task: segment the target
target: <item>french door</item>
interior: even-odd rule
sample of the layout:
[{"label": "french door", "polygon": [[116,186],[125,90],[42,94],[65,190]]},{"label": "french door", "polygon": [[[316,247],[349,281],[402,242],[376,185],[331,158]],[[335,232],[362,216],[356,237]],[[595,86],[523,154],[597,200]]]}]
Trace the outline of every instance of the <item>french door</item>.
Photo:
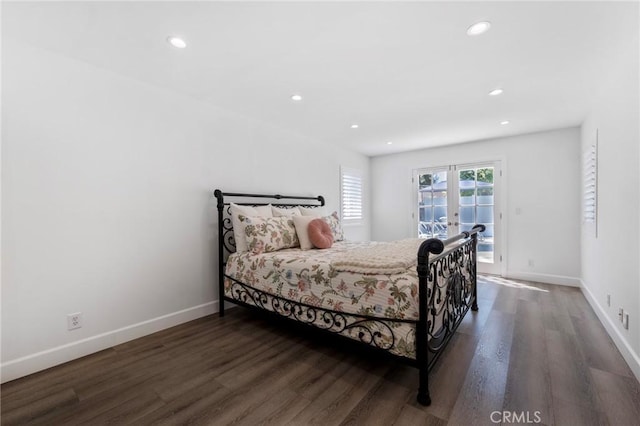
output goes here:
[{"label": "french door", "polygon": [[417,235],[422,238],[434,238],[445,239],[471,229],[476,224],[484,224],[486,229],[478,236],[478,271],[484,273],[500,275],[502,257],[500,240],[501,234],[501,215],[499,207],[501,175],[500,162],[488,162],[484,163],[451,165],[417,170],[414,178],[417,194],[417,224]]}]

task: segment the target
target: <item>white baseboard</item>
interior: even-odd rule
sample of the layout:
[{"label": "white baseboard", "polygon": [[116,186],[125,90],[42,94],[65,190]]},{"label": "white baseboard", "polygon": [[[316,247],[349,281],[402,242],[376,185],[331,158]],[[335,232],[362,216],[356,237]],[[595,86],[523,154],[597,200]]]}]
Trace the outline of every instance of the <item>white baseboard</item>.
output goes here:
[{"label": "white baseboard", "polygon": [[0,382],[3,383],[94,353],[183,323],[218,312],[218,300],[189,308],[101,334],[16,359],[0,364]]},{"label": "white baseboard", "polygon": [[525,280],[549,284],[561,285],[575,287],[581,287],[581,280],[576,277],[558,275],[513,271],[508,271],[505,278]]},{"label": "white baseboard", "polygon": [[609,335],[638,380],[640,381],[640,356],[632,349],[627,340],[621,333],[619,328],[606,313],[602,306],[598,303],[596,299],[581,279],[581,287],[582,292],[603,325]]}]

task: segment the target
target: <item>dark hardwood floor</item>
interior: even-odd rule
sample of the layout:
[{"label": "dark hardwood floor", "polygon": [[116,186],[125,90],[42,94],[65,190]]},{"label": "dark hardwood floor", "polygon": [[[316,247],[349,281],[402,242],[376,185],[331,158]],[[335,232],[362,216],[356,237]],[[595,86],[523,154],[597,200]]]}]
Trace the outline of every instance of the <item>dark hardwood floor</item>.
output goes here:
[{"label": "dark hardwood floor", "polygon": [[300,330],[292,329],[243,308],[231,309],[225,317],[209,316],[1,385],[1,420],[2,425],[24,424],[60,425],[91,424],[145,425],[166,424],[257,425],[331,425],[346,424],[383,425],[493,425],[492,420],[504,420],[503,424],[530,422],[551,425],[640,425],[640,385],[578,289],[484,277],[479,284],[479,312],[469,312],[430,376],[431,407],[416,404],[417,373],[415,369]]}]

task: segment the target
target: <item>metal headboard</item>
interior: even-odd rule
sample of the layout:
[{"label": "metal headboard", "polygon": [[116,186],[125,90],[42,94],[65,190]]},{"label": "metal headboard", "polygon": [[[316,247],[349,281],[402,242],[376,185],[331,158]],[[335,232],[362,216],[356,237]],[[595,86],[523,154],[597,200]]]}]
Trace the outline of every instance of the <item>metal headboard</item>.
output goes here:
[{"label": "metal headboard", "polygon": [[[236,247],[233,232],[233,228],[230,216],[230,206],[231,202],[238,205],[258,206],[271,204],[276,207],[289,208],[296,206],[311,207],[309,208],[320,207],[325,205],[324,197],[294,196],[275,194],[276,195],[238,193],[226,192],[216,189],[213,193],[217,200],[218,220],[218,233],[220,254],[229,254],[235,252]],[[298,200],[298,202],[284,202],[279,200],[286,200],[293,201]],[[314,204],[310,200],[316,201]]]}]

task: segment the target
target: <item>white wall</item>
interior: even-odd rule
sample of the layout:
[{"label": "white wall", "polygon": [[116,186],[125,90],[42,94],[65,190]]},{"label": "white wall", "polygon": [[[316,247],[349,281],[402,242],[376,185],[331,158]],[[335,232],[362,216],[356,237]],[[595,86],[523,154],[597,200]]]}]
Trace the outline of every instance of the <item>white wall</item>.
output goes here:
[{"label": "white wall", "polygon": [[[329,149],[286,131],[224,111],[191,98],[4,38],[3,42],[2,181],[2,381],[8,380],[217,310],[216,255],[216,211],[212,192],[216,187],[228,191],[324,195],[330,208],[339,208],[339,165],[361,168],[368,179],[369,158],[333,147]],[[67,332],[66,314],[81,311],[85,317],[83,328]],[[369,239],[369,222],[360,227],[347,228],[348,239]]]},{"label": "white wall", "polygon": [[[503,160],[503,230],[507,231],[505,258],[507,276],[561,284],[578,285],[580,270],[580,215],[580,131],[577,127],[551,131],[376,157],[371,159],[372,193],[372,240],[390,240],[415,236],[412,216],[414,199],[411,180],[412,170],[425,167],[493,160]],[[529,260],[533,260],[534,266],[529,266]]]},{"label": "white wall", "polygon": [[[607,64],[608,74],[604,75],[598,91],[599,95],[582,127],[582,147],[583,151],[595,142],[595,135],[598,130],[598,207],[597,238],[593,224],[585,224],[582,229],[582,268],[583,290],[612,337],[640,380],[640,272],[637,267],[640,263],[640,182],[640,153],[639,60],[638,25],[636,21],[635,28],[629,29],[627,38],[623,38],[616,44]],[[625,330],[618,318],[618,310],[621,306],[630,316],[629,330]],[[611,307],[606,305],[606,295],[611,294]]]}]

